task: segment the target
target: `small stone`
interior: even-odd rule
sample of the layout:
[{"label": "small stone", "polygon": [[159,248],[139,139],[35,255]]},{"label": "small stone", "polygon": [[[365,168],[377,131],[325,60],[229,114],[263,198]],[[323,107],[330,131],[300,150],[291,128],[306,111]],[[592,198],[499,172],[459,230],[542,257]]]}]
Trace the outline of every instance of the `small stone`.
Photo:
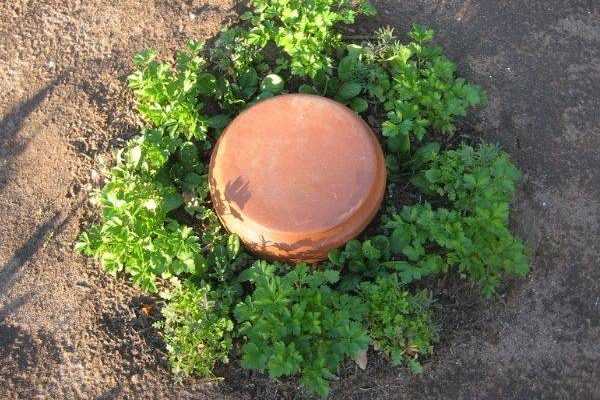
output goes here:
[{"label": "small stone", "polygon": [[191,20],[195,20],[197,16],[197,15],[191,12],[189,13],[189,17]]},{"label": "small stone", "polygon": [[365,349],[355,355],[353,359],[360,369],[365,370],[367,365],[367,350]]},{"label": "small stone", "polygon": [[81,186],[78,182],[74,182],[70,187],[68,193],[67,192],[67,197],[72,198],[70,197],[75,197],[80,191],[81,190]]},{"label": "small stone", "polygon": [[93,185],[97,187],[99,187],[103,185],[103,182],[104,180],[101,174],[100,174],[95,170],[92,169],[90,173],[90,177]]},{"label": "small stone", "polygon": [[89,284],[87,282],[83,281],[78,281],[74,284],[77,286],[82,288],[89,289],[91,288]]}]

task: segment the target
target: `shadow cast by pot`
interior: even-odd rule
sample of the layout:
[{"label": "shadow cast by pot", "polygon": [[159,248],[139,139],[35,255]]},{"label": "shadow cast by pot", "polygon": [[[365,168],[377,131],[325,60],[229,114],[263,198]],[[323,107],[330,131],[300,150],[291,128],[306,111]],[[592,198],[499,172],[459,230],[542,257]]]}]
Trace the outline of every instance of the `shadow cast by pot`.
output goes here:
[{"label": "shadow cast by pot", "polygon": [[[264,254],[273,253],[276,249],[276,252],[286,253],[297,262],[301,262],[304,260],[313,260],[318,257],[322,250],[318,242],[311,239],[304,239],[291,243],[275,242],[266,240],[264,237],[261,237],[261,242],[250,250],[261,255],[261,258]],[[276,261],[289,262],[288,257],[267,257],[265,257]],[[308,261],[312,263],[314,261]]]},{"label": "shadow cast by pot", "polygon": [[252,195],[250,189],[250,184],[248,180],[240,176],[233,180],[226,183],[224,192],[223,193],[217,189],[217,183],[211,175],[210,179],[211,195],[212,204],[217,214],[221,217],[230,215],[243,222],[244,218],[243,215],[230,205],[234,204],[242,211]]}]

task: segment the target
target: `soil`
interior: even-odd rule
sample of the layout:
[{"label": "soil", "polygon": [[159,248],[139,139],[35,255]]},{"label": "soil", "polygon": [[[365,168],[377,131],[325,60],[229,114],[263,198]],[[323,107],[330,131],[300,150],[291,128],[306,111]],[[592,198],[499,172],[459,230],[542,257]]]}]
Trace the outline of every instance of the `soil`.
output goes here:
[{"label": "soil", "polygon": [[[274,383],[260,374],[242,370],[235,363],[222,369],[223,380],[173,382],[167,367],[163,342],[151,325],[156,316],[154,301],[124,281],[107,276],[97,265],[72,251],[72,244],[81,228],[97,214],[88,202],[89,192],[103,183],[98,172],[113,150],[138,131],[124,77],[131,71],[131,57],[142,48],[152,47],[168,58],[190,38],[210,38],[238,17],[241,7],[233,1],[15,0],[0,2],[0,383],[0,399],[105,399],[162,398],[195,399],[288,399],[300,397],[295,380]],[[594,0],[508,0],[486,1],[460,0],[375,1],[381,15],[371,21],[361,21],[348,35],[364,36],[385,23],[394,26],[402,37],[414,22],[430,25],[438,32],[437,40],[459,64],[460,74],[486,88],[490,105],[469,117],[463,128],[502,145],[524,172],[524,180],[513,208],[513,228],[526,241],[532,255],[532,271],[527,279],[508,281],[498,298],[484,302],[475,291],[451,281],[442,286],[441,341],[421,376],[412,376],[403,368],[393,368],[371,353],[366,371],[346,363],[332,389],[332,398],[341,399],[505,399],[600,399],[600,169],[600,4]]]}]

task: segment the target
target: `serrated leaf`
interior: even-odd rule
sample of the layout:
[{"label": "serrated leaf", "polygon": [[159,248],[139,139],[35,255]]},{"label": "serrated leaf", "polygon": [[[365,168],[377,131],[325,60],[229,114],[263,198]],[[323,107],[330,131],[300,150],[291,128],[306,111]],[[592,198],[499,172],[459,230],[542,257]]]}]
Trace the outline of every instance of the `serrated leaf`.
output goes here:
[{"label": "serrated leaf", "polygon": [[365,240],[367,241],[363,242],[362,249],[363,254],[367,259],[372,260],[377,260],[381,257],[381,253],[379,249],[378,249],[374,246],[373,245],[370,240]]},{"label": "serrated leaf", "polygon": [[362,85],[357,82],[345,82],[339,89],[337,93],[338,98],[344,101],[348,101],[353,98],[357,96],[361,93],[362,89]]},{"label": "serrated leaf", "polygon": [[229,115],[225,114],[218,114],[211,117],[207,120],[207,125],[211,128],[218,129],[216,130],[221,130],[225,128],[230,121],[231,119]]},{"label": "serrated leaf", "polygon": [[323,271],[323,275],[326,281],[330,284],[332,284],[338,282],[340,275],[338,271],[328,269]]},{"label": "serrated leaf", "polygon": [[342,253],[340,249],[332,249],[328,254],[328,258],[331,263],[336,266],[340,266],[343,264],[343,260]]},{"label": "serrated leaf", "polygon": [[354,55],[348,55],[341,60],[338,66],[338,78],[342,81],[346,82],[351,80],[353,78],[358,62],[358,58]]},{"label": "serrated leaf", "polygon": [[364,99],[360,97],[356,97],[351,100],[350,105],[350,106],[355,112],[360,113],[367,111],[369,105],[367,101]]},{"label": "serrated leaf", "polygon": [[240,240],[238,235],[234,234],[230,234],[228,238],[227,247],[228,253],[230,258],[232,259],[238,256],[238,255],[240,251]]},{"label": "serrated leaf", "polygon": [[303,84],[299,86],[298,91],[299,93],[308,94],[316,94],[318,93],[316,89],[312,86],[307,84]]},{"label": "serrated leaf", "polygon": [[388,137],[387,141],[387,145],[390,151],[397,153],[405,154],[410,151],[410,139],[408,135],[399,134],[396,136]]},{"label": "serrated leaf", "polygon": [[197,82],[196,82],[198,89],[198,93],[202,95],[208,96],[214,94],[216,89],[216,80],[215,76],[209,73],[200,73],[197,78]]}]

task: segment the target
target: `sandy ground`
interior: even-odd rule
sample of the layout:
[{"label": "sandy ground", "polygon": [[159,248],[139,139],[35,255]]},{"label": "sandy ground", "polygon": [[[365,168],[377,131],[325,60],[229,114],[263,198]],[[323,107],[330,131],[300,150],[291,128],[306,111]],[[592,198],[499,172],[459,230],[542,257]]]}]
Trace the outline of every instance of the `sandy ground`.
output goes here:
[{"label": "sandy ground", "polygon": [[[154,317],[143,315],[140,305],[153,302],[123,280],[107,277],[96,265],[73,253],[72,244],[84,222],[92,217],[86,193],[101,183],[96,172],[112,149],[136,133],[136,121],[131,111],[131,99],[124,83],[134,53],[146,47],[154,47],[168,57],[189,38],[208,38],[236,18],[240,8],[233,1],[15,0],[0,2],[0,398],[39,399],[227,398],[238,399],[296,398],[295,384],[285,382],[278,384],[233,365],[223,370],[223,382],[189,381],[182,385],[172,381],[167,370],[163,346],[151,323]],[[444,301],[443,339],[421,377],[414,377],[371,356],[366,372],[347,364],[333,387],[332,397],[342,399],[600,399],[600,151],[600,5],[597,1],[521,0],[412,0],[375,2],[381,16],[358,26],[358,33],[367,33],[377,26],[390,23],[403,35],[415,21],[432,26],[465,77],[487,88],[490,105],[467,120],[469,129],[503,145],[526,175],[514,208],[513,228],[527,241],[533,257],[532,274],[525,280],[509,282],[500,297],[486,303],[472,293],[450,293]]]}]

